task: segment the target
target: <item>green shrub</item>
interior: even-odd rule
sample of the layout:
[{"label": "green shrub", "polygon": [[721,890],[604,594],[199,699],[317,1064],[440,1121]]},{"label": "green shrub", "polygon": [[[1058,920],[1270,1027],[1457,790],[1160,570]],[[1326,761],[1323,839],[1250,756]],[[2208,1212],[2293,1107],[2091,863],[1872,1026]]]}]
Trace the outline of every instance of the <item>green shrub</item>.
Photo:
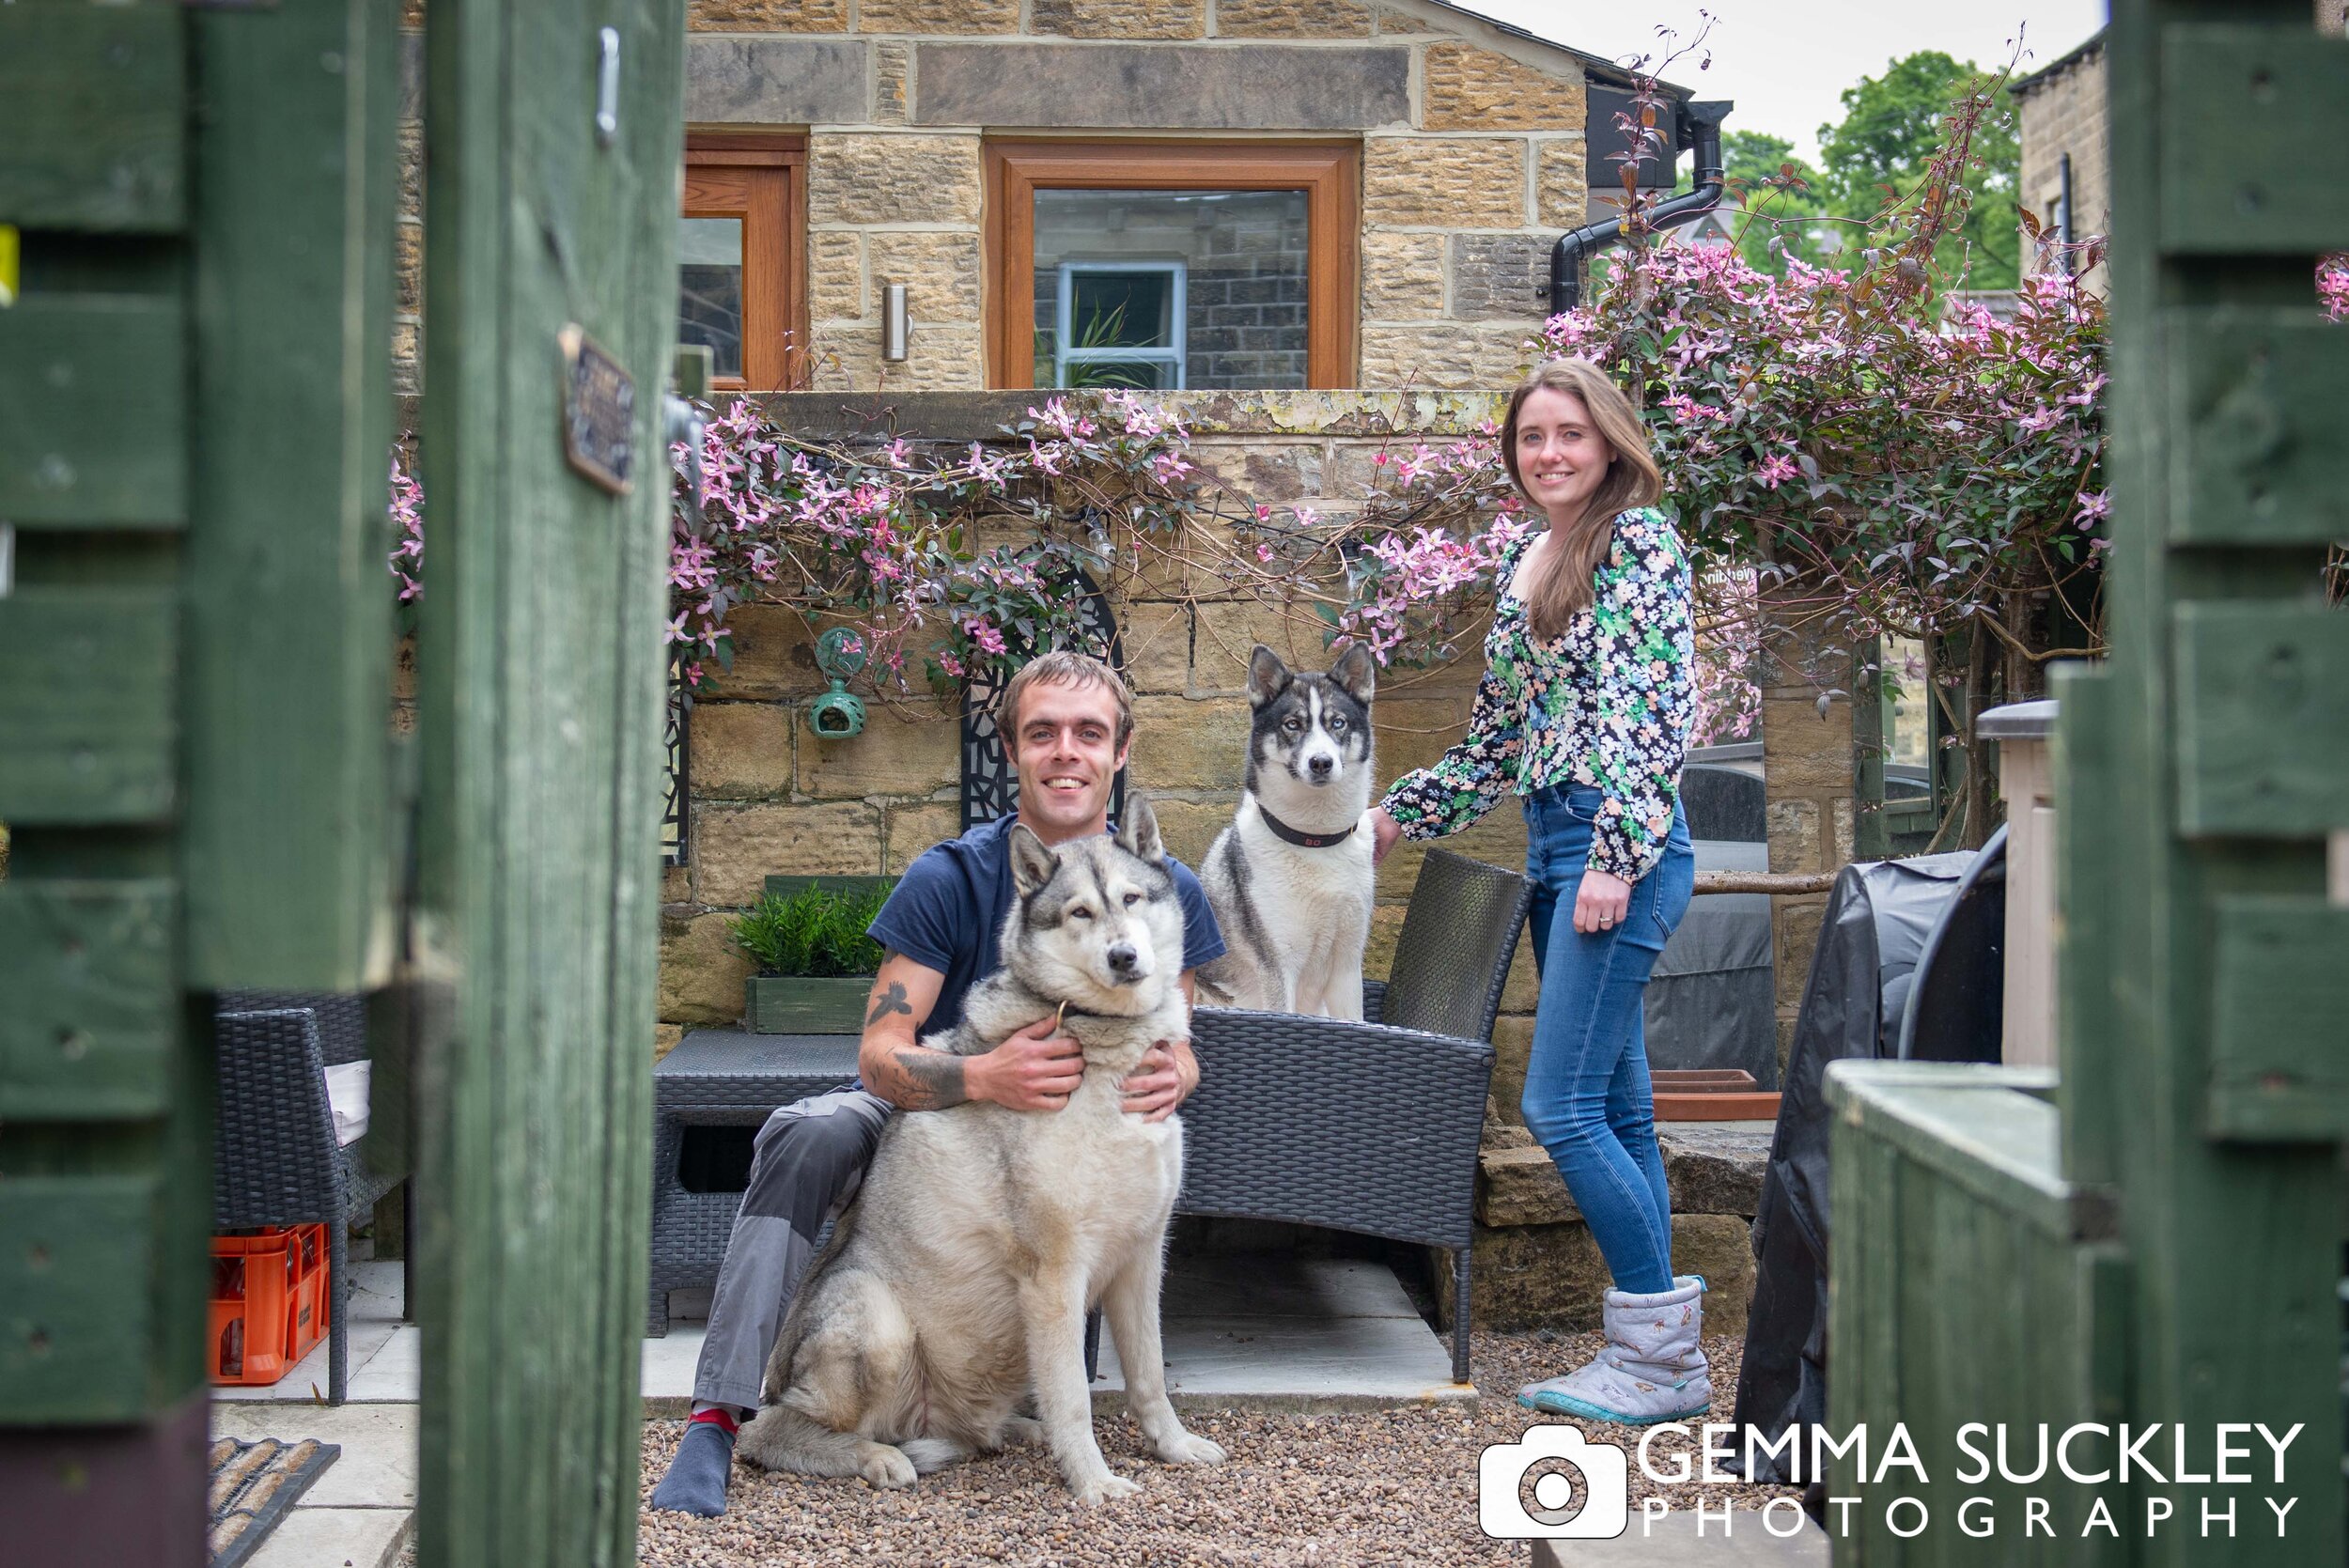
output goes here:
[{"label": "green shrub", "polygon": [[894,884],[843,889],[808,885],[787,896],[772,893],[727,924],[734,943],[754,961],[762,976],[816,977],[870,975],[878,970],[883,949],[865,933]]}]

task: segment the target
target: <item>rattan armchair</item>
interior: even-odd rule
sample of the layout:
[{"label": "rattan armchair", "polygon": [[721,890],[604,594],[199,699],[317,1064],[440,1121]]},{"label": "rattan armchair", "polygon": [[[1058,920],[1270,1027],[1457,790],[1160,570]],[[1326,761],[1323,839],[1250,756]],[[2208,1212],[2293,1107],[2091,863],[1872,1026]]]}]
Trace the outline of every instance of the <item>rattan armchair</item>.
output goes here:
[{"label": "rattan armchair", "polygon": [[1322,1226],[1452,1250],[1455,1272],[1454,1375],[1468,1382],[1474,1192],[1482,1127],[1493,1061],[1491,1031],[1531,895],[1521,874],[1437,849],[1427,853],[1399,936],[1388,982],[1366,986],[1364,1023],[1238,1009],[1198,1008],[1191,1030],[1204,1080],[1184,1108],[1186,1160],[1179,1213],[1262,1219]]},{"label": "rattan armchair", "polygon": [[343,1404],[348,1383],[347,1317],[350,1288],[347,1256],[347,1228],[401,1180],[374,1172],[366,1164],[365,1138],[346,1147],[337,1142],[323,1074],[326,1065],[366,1058],[364,1003],[361,999],[226,993],[216,1015],[217,1082],[214,1224],[221,1231],[323,1222],[330,1240],[329,1403]]}]

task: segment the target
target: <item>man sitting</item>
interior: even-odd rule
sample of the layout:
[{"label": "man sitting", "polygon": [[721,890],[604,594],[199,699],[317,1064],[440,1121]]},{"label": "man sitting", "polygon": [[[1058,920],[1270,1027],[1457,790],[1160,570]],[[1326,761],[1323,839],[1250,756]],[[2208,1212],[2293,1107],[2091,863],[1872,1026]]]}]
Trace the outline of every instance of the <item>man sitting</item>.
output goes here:
[{"label": "man sitting", "polygon": [[[1006,833],[1016,820],[1052,845],[1107,831],[1112,782],[1127,758],[1132,724],[1129,691],[1110,667],[1081,654],[1056,650],[1031,660],[1005,686],[997,728],[1019,782],[1018,813],[929,848],[911,863],[869,929],[884,948],[859,1049],[860,1083],[780,1108],[757,1133],[749,1181],[715,1288],[695,1384],[692,1420],[650,1506],[706,1516],[723,1514],[736,1428],[757,1409],[766,1362],[825,1220],[854,1192],[892,1110],[934,1110],[974,1099],[1043,1114],[1060,1110],[1082,1079],[1081,1050],[1045,1017],[981,1056],[958,1057],[919,1046],[918,1033],[954,1025],[969,987],[998,966],[997,937],[1014,896]],[[1158,1121],[1171,1114],[1198,1084],[1199,1070],[1186,1039],[1158,1044],[1124,1083],[1126,1110]],[[1170,858],[1186,921],[1183,988],[1189,998],[1195,969],[1221,955],[1224,947],[1196,877]]]}]

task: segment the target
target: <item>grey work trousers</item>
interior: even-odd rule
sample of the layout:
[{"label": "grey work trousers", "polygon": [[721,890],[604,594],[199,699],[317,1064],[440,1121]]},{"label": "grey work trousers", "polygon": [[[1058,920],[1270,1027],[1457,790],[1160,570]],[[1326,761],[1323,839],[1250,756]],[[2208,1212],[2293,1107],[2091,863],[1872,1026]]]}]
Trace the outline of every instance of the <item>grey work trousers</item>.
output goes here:
[{"label": "grey work trousers", "polygon": [[695,1403],[758,1409],[765,1367],[779,1329],[827,1221],[859,1187],[893,1108],[887,1101],[862,1089],[845,1088],[799,1101],[775,1110],[757,1133],[749,1180],[715,1287],[694,1385]]}]

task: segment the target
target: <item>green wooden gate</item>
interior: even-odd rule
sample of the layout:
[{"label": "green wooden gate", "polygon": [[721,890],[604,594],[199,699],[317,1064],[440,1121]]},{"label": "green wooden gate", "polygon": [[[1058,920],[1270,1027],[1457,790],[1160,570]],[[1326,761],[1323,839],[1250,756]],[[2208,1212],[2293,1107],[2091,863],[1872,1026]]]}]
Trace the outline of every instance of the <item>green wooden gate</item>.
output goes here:
[{"label": "green wooden gate", "polygon": [[[2111,103],[2114,503],[2109,664],[2060,680],[2059,801],[2100,804],[2061,813],[2062,986],[2058,1081],[1882,1064],[1840,1075],[1830,1355],[1833,1424],[1908,1422],[1928,1460],[1929,1486],[1902,1473],[1871,1493],[1845,1466],[1828,1490],[1873,1498],[1837,1562],[2340,1562],[2343,1558],[2340,1143],[2349,1132],[2349,611],[2326,602],[2325,547],[2348,534],[2349,328],[2325,321],[2312,294],[2318,253],[2349,247],[2349,191],[2330,164],[2349,137],[2349,40],[2315,36],[2307,0],[2115,0],[2108,47]],[[2183,1478],[2166,1429],[2155,1471],[2092,1486],[1959,1483],[1947,1437],[1961,1421],[2182,1423],[2189,1437],[2184,1470],[2211,1475],[2219,1422],[2301,1423],[2278,1485],[2255,1436],[2257,1484],[2214,1486]],[[1930,1507],[1934,1527],[1906,1541],[1879,1523],[1885,1499],[1906,1491]],[[1969,1492],[1990,1494],[2002,1528],[1990,1541],[1958,1534],[1952,1515]],[[2022,1494],[2054,1498],[2053,1537],[2016,1532]],[[2101,1497],[2118,1530],[2078,1533]],[[2201,1523],[2234,1498],[2234,1528]],[[2293,1508],[2280,1536],[2264,1498]],[[2083,1439],[2082,1468],[2113,1459]],[[2327,838],[2338,870],[2326,897]]]},{"label": "green wooden gate", "polygon": [[[459,975],[447,1037],[426,1042],[419,1066],[427,1359],[419,1517],[425,1563],[599,1565],[632,1561],[641,1405],[639,1364],[649,1208],[651,1030],[654,1013],[669,470],[661,405],[674,337],[676,215],[682,196],[683,0],[435,0],[428,38],[427,348],[424,474],[431,515],[419,659],[425,763],[423,897],[427,970]],[[566,463],[566,332],[582,332],[632,379],[632,489],[613,496]],[[599,132],[599,84],[614,78],[609,131]]]},{"label": "green wooden gate", "polygon": [[[423,1213],[427,1561],[625,1562],[632,1548],[652,994],[666,451],[658,414],[670,345],[682,77],[681,0],[445,0],[430,15],[431,575],[421,649],[428,747],[418,908],[395,894],[385,505],[395,171],[396,0],[296,0],[223,7],[56,3],[0,7],[0,223],[21,231],[22,295],[0,312],[0,818],[13,832],[0,899],[0,1499],[9,1548],[36,1560],[201,1562],[212,992],[233,986],[379,993],[413,1053],[378,1076],[378,1120],[402,1120],[385,1089],[412,1066]],[[565,463],[566,410],[601,411],[579,429],[608,464],[629,448],[634,482],[618,497]],[[566,327],[590,340],[586,380],[568,379]]]}]

